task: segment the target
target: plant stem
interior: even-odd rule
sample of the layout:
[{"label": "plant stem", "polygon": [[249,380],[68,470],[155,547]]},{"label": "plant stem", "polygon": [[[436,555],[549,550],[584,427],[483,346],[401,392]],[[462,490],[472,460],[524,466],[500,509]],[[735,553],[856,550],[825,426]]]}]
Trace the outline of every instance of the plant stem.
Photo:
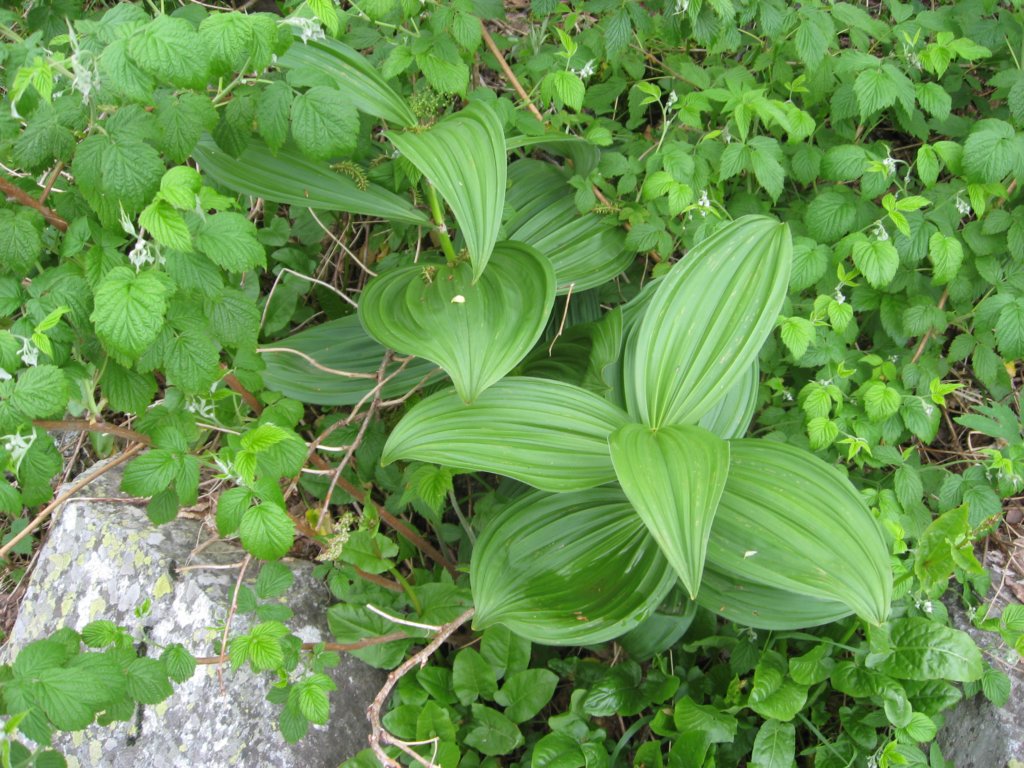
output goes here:
[{"label": "plant stem", "polygon": [[442,211],[439,199],[433,186],[428,180],[424,179],[424,187],[426,195],[436,227],[436,229],[442,249],[448,262],[454,264],[457,260],[457,256],[445,225]]}]

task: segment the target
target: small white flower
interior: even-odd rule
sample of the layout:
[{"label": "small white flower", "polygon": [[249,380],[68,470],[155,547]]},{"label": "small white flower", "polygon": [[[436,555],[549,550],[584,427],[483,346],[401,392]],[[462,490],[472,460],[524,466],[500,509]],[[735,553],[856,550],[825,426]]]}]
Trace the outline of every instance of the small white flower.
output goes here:
[{"label": "small white flower", "polygon": [[955,206],[957,211],[961,217],[967,216],[971,214],[972,210],[970,203],[962,199],[960,195],[960,191],[958,191],[955,200]]},{"label": "small white flower", "polygon": [[676,15],[687,12],[689,7],[689,0],[676,0],[674,14]]},{"label": "small white flower", "polygon": [[197,415],[204,419],[211,420],[215,419],[213,402],[201,397],[191,395],[186,397],[185,405],[184,406],[186,411]]},{"label": "small white flower", "polygon": [[666,109],[671,108],[678,100],[678,96],[675,90],[671,90],[666,101]]},{"label": "small white flower", "polygon": [[4,369],[0,367],[0,381],[10,380],[13,378],[11,374]]},{"label": "small white flower", "polygon": [[326,39],[325,33],[319,22],[314,19],[294,17],[284,19],[284,23],[289,24],[297,28],[301,41],[305,44],[312,40],[315,41]]},{"label": "small white flower", "polygon": [[35,366],[38,364],[39,350],[32,342],[30,338],[23,337],[19,337],[22,341],[22,346],[18,353],[23,363],[28,366]]},{"label": "small white flower", "polygon": [[898,355],[893,354],[888,357],[888,360],[892,363],[897,363],[899,359]]},{"label": "small white flower", "polygon": [[583,67],[576,73],[580,78],[585,80],[594,74],[595,70],[593,58],[585,63]]},{"label": "small white flower", "polygon": [[822,379],[817,382],[819,386],[826,387],[833,385],[833,379],[829,378],[827,379]]},{"label": "small white flower", "polygon": [[35,432],[33,431],[30,435],[24,436],[20,434],[6,435],[2,438],[4,448],[11,456],[12,462],[16,469],[20,467],[20,463],[35,440]]},{"label": "small white flower", "polygon": [[841,305],[845,303],[846,299],[845,295],[843,294],[841,286],[837,286],[834,295],[834,299],[837,303]]},{"label": "small white flower", "polygon": [[881,221],[877,221],[874,226],[872,233],[879,241],[887,241],[889,237],[888,233]]},{"label": "small white flower", "polygon": [[728,144],[732,141],[733,137],[732,137],[728,127],[729,126],[725,126],[721,132],[721,136],[724,141]]},{"label": "small white flower", "polygon": [[782,392],[782,399],[785,401],[790,402],[794,400],[793,394],[789,390],[785,389]]},{"label": "small white flower", "polygon": [[144,238],[139,238],[128,256],[130,262],[138,272],[144,265],[153,263],[157,260],[153,255],[150,246]]},{"label": "small white flower", "polygon": [[700,199],[698,199],[697,204],[701,217],[705,218],[711,210],[711,203],[706,189],[701,191]]},{"label": "small white flower", "polygon": [[934,413],[934,406],[929,403],[923,403],[923,410],[926,416],[929,417]]},{"label": "small white flower", "polygon": [[887,156],[882,162],[882,163],[886,170],[887,175],[891,175],[895,174],[898,161],[889,154]]}]

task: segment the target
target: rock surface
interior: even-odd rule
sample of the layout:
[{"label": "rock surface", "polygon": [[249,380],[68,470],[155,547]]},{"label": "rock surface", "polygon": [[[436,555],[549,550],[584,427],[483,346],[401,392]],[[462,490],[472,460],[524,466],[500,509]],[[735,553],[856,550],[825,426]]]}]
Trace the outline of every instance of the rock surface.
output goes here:
[{"label": "rock surface", "polygon": [[[1024,665],[1012,649],[1008,649],[997,634],[980,631],[973,627],[967,614],[954,599],[947,602],[953,626],[969,633],[988,658],[999,662],[999,667],[1010,676],[1011,692],[1007,705],[1001,709],[994,707],[981,694],[961,701],[955,709],[946,716],[946,724],[936,737],[944,757],[958,768],[1004,768],[1024,759]],[[1006,588],[1000,564],[992,557],[998,553],[990,552],[985,564],[992,573],[992,584],[1004,583],[1004,589],[991,592],[987,599],[993,601],[990,614],[997,617],[1013,599],[1012,591]],[[1007,579],[1016,579],[1012,571],[1005,574]]]},{"label": "rock surface", "polygon": [[[153,526],[142,509],[125,502],[74,499],[56,515],[4,653],[8,662],[19,648],[66,625],[79,630],[88,622],[102,618],[130,628],[144,627],[152,643],[180,642],[197,656],[216,656],[221,646],[217,627],[224,624],[238,569],[191,569],[179,572],[169,566],[238,563],[243,557],[240,548],[221,542],[205,548],[190,562],[192,548],[207,537],[198,521],[181,519],[160,527]],[[313,727],[297,745],[286,744],[275,725],[281,708],[264,700],[273,677],[224,667],[222,689],[215,666],[203,666],[163,704],[145,707],[137,720],[58,736],[57,745],[73,768],[174,768],[187,766],[253,768],[277,767],[332,768],[367,746],[366,708],[385,679],[382,673],[343,653],[341,665],[329,671],[338,687],[331,695],[331,721],[327,727]],[[296,613],[287,625],[307,643],[330,639],[324,623],[329,597],[306,563],[292,563],[296,581],[283,600]],[[120,497],[120,473],[112,470],[79,493],[85,497]],[[244,632],[252,623],[248,616],[236,616],[231,633]],[[151,610],[142,620],[135,617],[135,610],[150,598]]]}]

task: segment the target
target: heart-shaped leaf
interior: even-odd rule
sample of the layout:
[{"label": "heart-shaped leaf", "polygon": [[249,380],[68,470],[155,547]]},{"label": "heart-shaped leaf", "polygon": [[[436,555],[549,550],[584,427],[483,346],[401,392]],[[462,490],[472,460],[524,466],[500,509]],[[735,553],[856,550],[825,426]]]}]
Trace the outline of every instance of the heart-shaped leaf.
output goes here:
[{"label": "heart-shaped leaf", "polygon": [[693,249],[662,279],[643,313],[643,319],[627,340],[624,367],[625,394],[629,412],[651,427],[697,422],[750,366],[773,328],[788,287],[792,248],[788,227],[770,218],[748,215],[726,226]]},{"label": "heart-shaped leaf", "polygon": [[626,414],[599,396],[578,387],[558,381],[509,376],[488,389],[474,402],[467,406],[451,388],[435,394],[415,405],[391,432],[381,458],[385,464],[400,459],[421,461],[470,470],[492,472],[519,480],[537,488],[556,492],[583,489],[614,481],[615,475],[608,449],[608,436],[629,421]]},{"label": "heart-shaped leaf", "polygon": [[798,595],[840,603],[873,624],[880,624],[887,618],[892,591],[892,575],[887,548],[879,527],[860,494],[838,470],[809,453],[786,444],[762,440],[744,439],[730,441],[730,468],[709,541],[707,559],[720,573]]},{"label": "heart-shaped leaf", "polygon": [[434,127],[422,132],[388,133],[388,137],[396,147],[438,190],[451,208],[466,244],[475,279],[479,278],[487,264],[498,236],[504,204],[507,175],[506,147],[501,120],[491,106],[481,102],[472,102],[463,110],[440,120]]},{"label": "heart-shaped leaf", "polygon": [[554,273],[549,262],[529,246],[504,241],[495,250],[490,270],[475,281],[470,263],[402,267],[382,274],[369,283],[359,303],[359,316],[368,333],[383,344],[399,352],[429,359],[447,371],[463,401],[471,402],[513,368],[526,355],[542,333],[554,300]]},{"label": "heart-shaped leaf", "polygon": [[700,427],[684,425],[665,427],[656,431],[639,424],[629,424],[614,432],[609,440],[611,455],[619,482],[630,501],[691,596],[695,597],[699,589],[711,527],[726,480],[729,464],[729,443]]},{"label": "heart-shaped leaf", "polygon": [[660,604],[675,582],[675,574],[619,489],[611,486],[555,495],[534,491],[518,499],[487,526],[473,550],[470,573],[475,610],[474,628],[503,624],[516,633],[535,642],[555,645],[600,643],[618,636],[638,625]]}]

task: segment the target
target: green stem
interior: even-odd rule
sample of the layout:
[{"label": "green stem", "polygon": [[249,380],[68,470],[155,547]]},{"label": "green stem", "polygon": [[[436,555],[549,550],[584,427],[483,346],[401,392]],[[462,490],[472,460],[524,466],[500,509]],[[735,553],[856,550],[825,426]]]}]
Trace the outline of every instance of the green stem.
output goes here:
[{"label": "green stem", "polygon": [[400,585],[418,615],[422,613],[422,607],[413,590],[407,581],[395,567],[390,567],[389,571]]},{"label": "green stem", "polygon": [[457,260],[457,256],[447,230],[444,220],[440,203],[433,185],[428,180],[424,179],[424,186],[426,195],[436,227],[436,231],[443,251],[448,262],[454,264]]},{"label": "green stem", "polygon": [[235,78],[211,100],[215,107],[220,105],[224,100],[239,84],[245,80],[245,73],[249,64],[248,58],[241,70]]}]

